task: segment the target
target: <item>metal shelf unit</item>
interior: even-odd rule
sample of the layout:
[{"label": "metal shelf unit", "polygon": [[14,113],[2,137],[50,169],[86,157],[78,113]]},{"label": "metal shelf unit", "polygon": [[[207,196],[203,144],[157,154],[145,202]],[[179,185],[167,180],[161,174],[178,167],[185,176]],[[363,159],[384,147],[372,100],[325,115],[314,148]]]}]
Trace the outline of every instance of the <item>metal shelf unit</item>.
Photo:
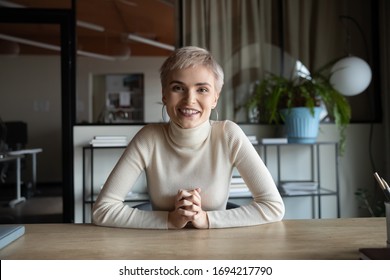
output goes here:
[{"label": "metal shelf unit", "polygon": [[[262,154],[263,161],[268,167],[269,155],[269,150],[272,146],[276,151],[276,176],[275,180],[278,184],[279,189],[282,197],[312,197],[312,218],[322,218],[321,208],[323,196],[336,196],[337,213],[337,217],[340,218],[340,205],[339,182],[339,148],[337,142],[316,142],[314,143],[308,143],[300,144],[296,143],[274,144],[258,144],[254,145],[258,152]],[[282,168],[281,164],[282,150],[285,147],[291,147],[295,145],[302,147],[307,147],[310,151],[310,162],[311,174],[308,181],[318,182],[316,190],[311,191],[307,191],[307,194],[302,192],[294,194],[288,194],[284,193],[281,187],[281,184],[289,181],[300,182],[300,180],[283,180],[281,174]],[[321,146],[332,146],[334,150],[335,186],[333,189],[322,187],[321,176],[321,169],[325,167],[321,167]],[[317,216],[315,212],[315,199],[317,199]],[[307,182],[302,180],[301,182]]]}]

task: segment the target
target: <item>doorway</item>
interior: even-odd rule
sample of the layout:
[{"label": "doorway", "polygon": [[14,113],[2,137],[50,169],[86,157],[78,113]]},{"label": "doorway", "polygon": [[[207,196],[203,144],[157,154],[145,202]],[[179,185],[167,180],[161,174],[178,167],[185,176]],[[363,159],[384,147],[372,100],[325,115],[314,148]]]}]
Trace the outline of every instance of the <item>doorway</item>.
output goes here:
[{"label": "doorway", "polygon": [[[40,182],[47,184],[60,183],[62,187],[63,222],[74,222],[73,168],[73,126],[75,122],[75,30],[75,14],[74,9],[46,9],[0,8],[0,28],[3,35],[0,39],[8,42],[10,53],[1,55],[2,62],[0,67],[2,83],[0,88],[1,94],[0,111],[2,120],[17,120],[26,122],[28,126],[28,148],[39,147],[44,150],[38,157],[37,176],[38,186]],[[23,34],[27,25],[38,33],[40,29],[50,29],[52,35],[50,41],[38,46],[28,39],[28,34]],[[51,53],[48,47],[48,55],[42,56],[27,55],[19,57],[17,52],[20,47],[30,47],[33,54],[34,47],[44,46],[57,46],[61,52]]]}]

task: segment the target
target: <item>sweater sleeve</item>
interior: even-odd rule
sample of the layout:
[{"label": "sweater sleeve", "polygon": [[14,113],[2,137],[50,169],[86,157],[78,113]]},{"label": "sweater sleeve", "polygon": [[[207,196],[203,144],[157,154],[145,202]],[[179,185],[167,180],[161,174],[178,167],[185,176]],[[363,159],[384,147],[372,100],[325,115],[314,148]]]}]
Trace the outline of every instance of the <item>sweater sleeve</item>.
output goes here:
[{"label": "sweater sleeve", "polygon": [[124,203],[125,198],[140,175],[144,170],[149,158],[150,153],[153,148],[151,133],[154,131],[144,127],[132,140],[113,169],[105,183],[93,207],[93,221],[96,225],[117,227],[136,228],[167,229],[168,212],[164,211],[143,211],[130,207]]},{"label": "sweater sleeve", "polygon": [[279,221],[283,218],[285,209],[283,201],[272,177],[268,169],[253,146],[239,126],[232,122],[225,123],[225,134],[227,137],[227,143],[230,153],[230,159],[244,180],[252,194],[253,200],[250,204],[241,206],[237,208],[228,210],[209,211],[208,214],[210,228],[216,228],[235,227],[256,225]]}]

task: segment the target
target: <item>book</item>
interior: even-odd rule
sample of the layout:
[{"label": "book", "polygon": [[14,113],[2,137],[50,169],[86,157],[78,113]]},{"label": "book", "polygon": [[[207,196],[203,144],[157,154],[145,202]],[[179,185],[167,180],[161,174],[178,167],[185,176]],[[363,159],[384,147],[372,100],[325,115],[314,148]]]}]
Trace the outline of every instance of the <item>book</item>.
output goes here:
[{"label": "book", "polygon": [[238,176],[240,177],[235,177],[234,175],[231,179],[231,182],[229,182],[233,185],[234,184],[245,184],[245,183],[242,177]]},{"label": "book", "polygon": [[250,142],[254,145],[258,144],[258,141],[256,136],[254,135],[247,135],[248,138]]},{"label": "book", "polygon": [[249,190],[242,177],[238,175],[233,175],[231,179],[229,192],[231,197],[231,195],[246,195],[251,194]]},{"label": "book", "polygon": [[279,189],[282,194],[287,195],[292,195],[290,196],[297,195],[308,195],[316,193],[316,190],[290,190],[281,188]]},{"label": "book", "polygon": [[313,181],[305,181],[299,182],[301,181],[298,181],[294,182],[282,182],[279,189],[283,193],[287,195],[301,195],[310,194],[316,192],[318,189],[318,183]]},{"label": "book", "polygon": [[241,196],[250,196],[251,194],[251,193],[248,188],[244,181],[244,180],[241,176],[237,175],[236,176],[232,175],[234,176],[231,178],[229,193],[230,197]]},{"label": "book", "polygon": [[318,186],[318,183],[314,181],[306,181],[302,182],[297,181],[293,182],[285,182],[281,183],[281,187],[286,190],[303,190],[307,191],[308,190],[317,190]]},{"label": "book", "polygon": [[126,136],[122,135],[104,135],[100,136],[94,136],[94,139],[107,140],[126,140],[127,138]]},{"label": "book", "polygon": [[230,198],[235,197],[251,197],[252,195],[252,194],[246,185],[242,185],[239,187],[230,187],[229,194],[229,196]]},{"label": "book", "polygon": [[365,260],[390,260],[390,248],[382,247],[384,248],[359,248],[359,255],[360,259]]},{"label": "book", "polygon": [[118,143],[112,142],[100,143],[91,143],[93,142],[89,143],[94,147],[123,147],[127,146],[127,143],[126,142],[122,143],[123,142]]},{"label": "book", "polygon": [[261,141],[262,144],[286,144],[288,143],[288,139],[286,138],[262,138]]},{"label": "book", "polygon": [[250,192],[247,186],[246,185],[242,185],[239,187],[231,187],[229,191],[231,193],[245,193]]},{"label": "book", "polygon": [[94,136],[94,137],[90,142],[90,144],[94,147],[118,147],[127,146],[128,142],[127,141],[127,137],[125,136],[116,136],[108,135],[106,136]]},{"label": "book", "polygon": [[22,225],[0,225],[0,249],[4,248],[5,247],[25,234],[25,227]]},{"label": "book", "polygon": [[92,139],[91,142],[96,143],[109,143],[124,142],[126,143],[127,142],[126,139],[112,139],[108,140],[104,139]]}]

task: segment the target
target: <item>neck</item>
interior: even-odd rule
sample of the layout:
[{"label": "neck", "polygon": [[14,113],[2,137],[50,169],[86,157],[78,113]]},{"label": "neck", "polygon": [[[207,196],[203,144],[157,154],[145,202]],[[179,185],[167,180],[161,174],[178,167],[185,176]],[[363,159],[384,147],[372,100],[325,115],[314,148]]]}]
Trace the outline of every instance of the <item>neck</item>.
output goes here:
[{"label": "neck", "polygon": [[171,139],[175,144],[180,146],[187,147],[196,146],[204,142],[210,134],[211,126],[209,121],[205,121],[205,122],[194,128],[183,129],[176,124],[170,121],[169,128],[169,135]]}]

